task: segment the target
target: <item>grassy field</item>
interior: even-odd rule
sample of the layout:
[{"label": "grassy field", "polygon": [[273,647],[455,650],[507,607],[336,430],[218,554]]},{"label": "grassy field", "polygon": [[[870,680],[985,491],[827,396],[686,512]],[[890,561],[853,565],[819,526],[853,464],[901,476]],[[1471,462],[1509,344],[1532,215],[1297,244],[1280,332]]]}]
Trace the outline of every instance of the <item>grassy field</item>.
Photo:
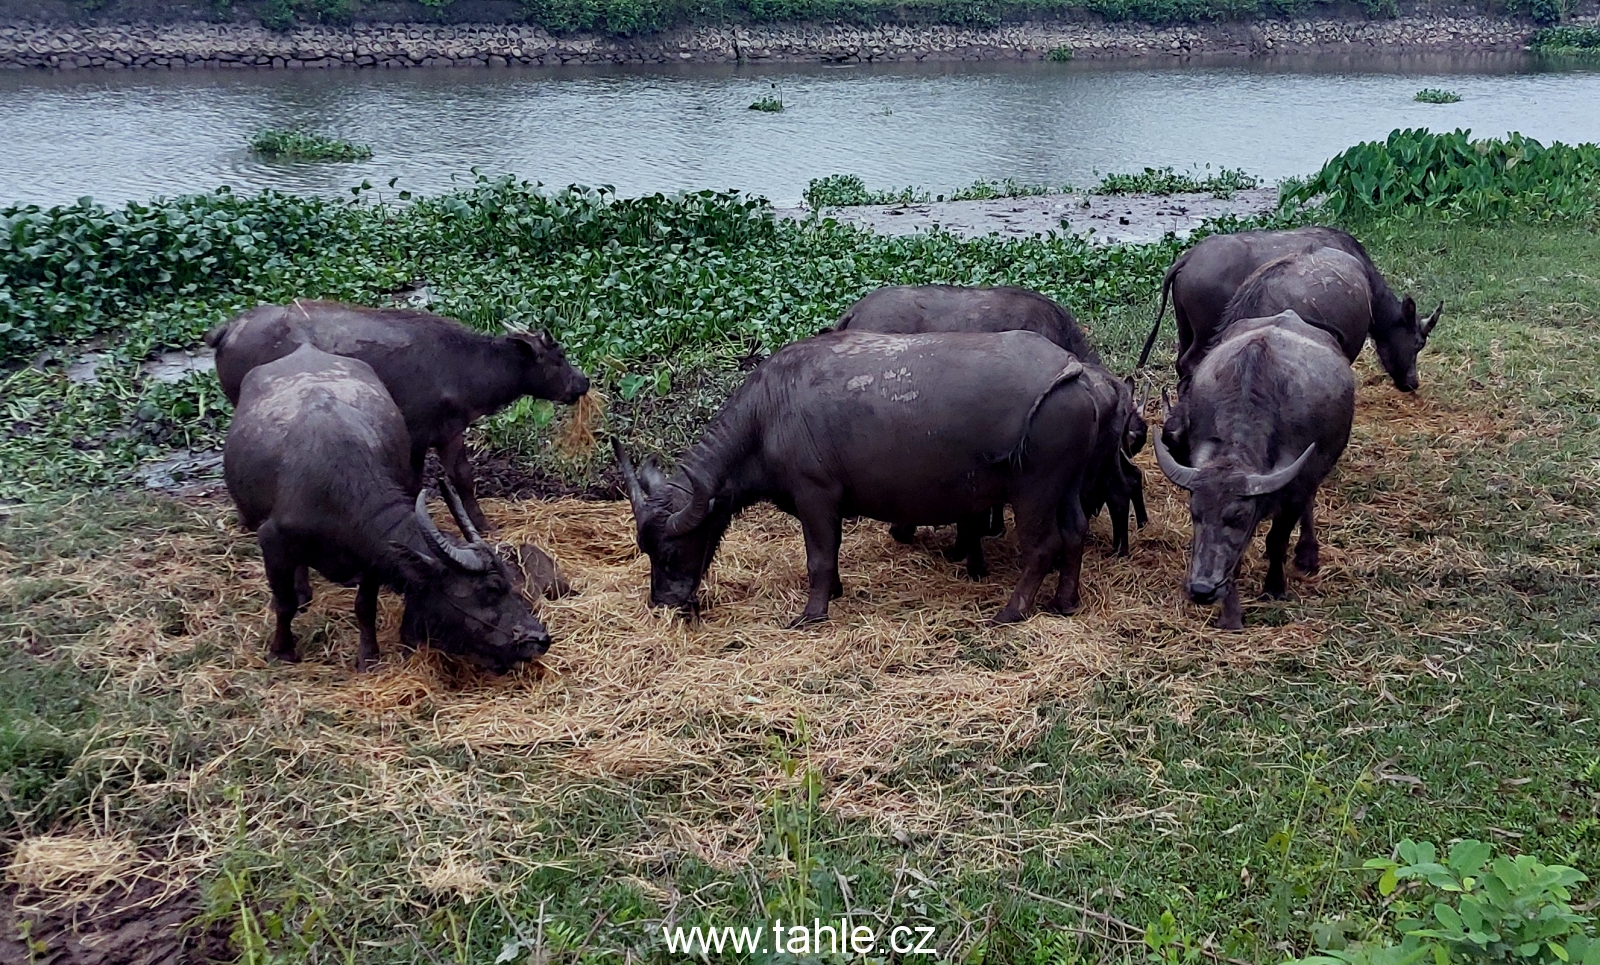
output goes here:
[{"label": "grassy field", "polygon": [[[388,663],[375,675],[354,675],[349,592],[325,586],[299,626],[308,662],[288,668],[261,660],[269,609],[256,550],[223,502],[87,492],[40,477],[13,443],[8,471],[31,473],[26,501],[0,520],[0,835],[20,901],[50,903],[142,877],[191,895],[247,962],[668,962],[662,924],[747,924],[838,917],[933,926],[934,962],[1276,961],[1308,950],[1329,920],[1358,935],[1392,916],[1359,864],[1408,836],[1443,841],[1467,835],[1600,873],[1600,458],[1600,238],[1592,222],[1470,224],[1403,218],[1361,232],[1396,289],[1446,301],[1446,315],[1422,360],[1423,390],[1403,398],[1364,357],[1355,438],[1323,497],[1325,570],[1315,581],[1292,581],[1289,601],[1249,606],[1244,634],[1219,634],[1177,592],[1188,538],[1184,504],[1145,455],[1153,519],[1126,560],[1110,558],[1104,519],[1085,560],[1085,612],[996,630],[984,624],[1014,574],[1009,547],[992,554],[993,578],[975,585],[933,552],[944,533],[901,548],[872,522],[846,528],[844,597],[823,629],[781,630],[802,599],[803,555],[796,525],[772,511],[743,517],[712,570],[708,618],[694,628],[650,612],[624,504],[490,501],[507,540],[532,538],[555,551],[578,592],[543,609],[557,642],[543,666],[487,682],[430,657],[396,655],[394,601],[383,612]],[[1066,298],[1120,372],[1132,366],[1171,246],[1084,253],[1070,244],[879,240],[828,228],[728,247],[622,282],[643,289],[684,273],[733,298],[790,305],[783,324],[803,330],[883,279],[1023,280]],[[635,332],[583,360],[627,359],[610,380],[620,427],[662,449],[679,446],[731,385],[748,339],[675,367],[624,350]],[[574,286],[614,319],[628,254],[599,246]],[[446,297],[502,305],[518,279],[469,270],[464,258]],[[786,280],[753,268],[761,251],[805,255]],[[482,437],[511,446],[528,435],[513,420]],[[699,318],[665,287],[649,304]],[[588,345],[581,313],[563,337]]]}]

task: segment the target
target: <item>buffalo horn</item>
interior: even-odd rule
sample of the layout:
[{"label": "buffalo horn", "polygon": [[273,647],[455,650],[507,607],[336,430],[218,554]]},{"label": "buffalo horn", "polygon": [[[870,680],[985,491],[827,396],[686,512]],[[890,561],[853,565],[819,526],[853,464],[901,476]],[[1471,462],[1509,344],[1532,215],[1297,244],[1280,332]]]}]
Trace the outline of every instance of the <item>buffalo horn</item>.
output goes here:
[{"label": "buffalo horn", "polygon": [[1287,485],[1298,473],[1317,447],[1314,441],[1293,463],[1267,474],[1248,474],[1245,478],[1245,496],[1260,496],[1275,492]]},{"label": "buffalo horn", "polygon": [[467,514],[460,498],[452,483],[446,478],[441,477],[442,486],[448,507],[462,532],[466,537],[469,545],[486,545]]},{"label": "buffalo horn", "polygon": [[1421,333],[1424,340],[1428,338],[1434,328],[1439,321],[1443,306],[1443,300],[1439,304],[1423,326]]},{"label": "buffalo horn", "polygon": [[632,510],[636,518],[643,512],[646,502],[646,495],[641,486],[633,465],[620,441],[613,436],[612,447],[625,481]]},{"label": "buffalo horn", "polygon": [[686,467],[681,470],[691,484],[689,505],[669,516],[665,525],[666,536],[673,537],[681,536],[692,530],[701,523],[709,512],[712,499],[712,487],[707,485]]},{"label": "buffalo horn", "polygon": [[1181,464],[1172,456],[1159,433],[1155,436],[1155,447],[1158,464],[1164,474],[1173,483],[1183,489],[1192,490],[1199,474],[1199,470]]},{"label": "buffalo horn", "polygon": [[435,551],[460,570],[470,573],[481,573],[487,570],[486,561],[474,550],[457,544],[440,532],[427,510],[427,490],[419,491],[415,505],[415,517],[425,539]]}]

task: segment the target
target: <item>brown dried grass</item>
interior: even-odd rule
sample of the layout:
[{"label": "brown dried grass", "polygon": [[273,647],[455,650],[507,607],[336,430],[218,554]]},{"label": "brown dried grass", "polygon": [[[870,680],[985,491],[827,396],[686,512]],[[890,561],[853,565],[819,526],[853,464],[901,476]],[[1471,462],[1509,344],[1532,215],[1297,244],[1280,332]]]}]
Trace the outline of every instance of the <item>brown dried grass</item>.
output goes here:
[{"label": "brown dried grass", "polygon": [[[733,526],[706,582],[704,619],[692,625],[647,607],[648,562],[637,553],[626,503],[487,501],[507,542],[534,541],[555,555],[574,592],[540,606],[557,643],[541,663],[499,680],[482,679],[429,652],[406,657],[397,647],[398,601],[385,596],[380,639],[388,659],[376,673],[354,673],[353,591],[318,583],[314,606],[295,623],[309,656],[301,666],[266,666],[260,654],[271,621],[259,561],[237,550],[249,541],[215,503],[195,507],[208,531],[131,545],[114,559],[63,559],[49,575],[79,588],[60,605],[113,614],[108,628],[83,637],[73,656],[127,695],[177,693],[186,712],[230,708],[225,739],[206,764],[171,780],[138,781],[117,803],[187,798],[189,823],[158,849],[174,860],[168,876],[187,874],[237,845],[241,820],[255,846],[337,866],[343,856],[316,848],[331,823],[354,820],[403,830],[409,861],[367,891],[407,896],[415,888],[468,895],[504,885],[531,869],[512,844],[548,835],[539,814],[585,788],[671,777],[698,806],[684,813],[652,816],[653,836],[621,847],[622,859],[643,863],[671,850],[729,869],[749,860],[758,846],[763,802],[789,782],[786,757],[822,773],[825,808],[890,829],[943,829],[977,853],[1066,844],[1094,833],[1093,825],[1050,828],[1048,841],[999,840],[984,826],[965,827],[966,797],[890,778],[909,761],[964,747],[991,759],[1029,746],[1104,677],[1130,675],[1167,692],[1173,714],[1184,718],[1205,703],[1209,679],[1285,660],[1355,675],[1400,671],[1338,652],[1341,613],[1400,631],[1409,601],[1373,588],[1371,575],[1388,567],[1435,578],[1441,570],[1488,571],[1483,553],[1454,538],[1459,528],[1439,490],[1453,463],[1492,460],[1515,433],[1546,431],[1458,407],[1436,394],[1401,397],[1366,370],[1355,440],[1319,501],[1324,567],[1318,578],[1291,580],[1291,604],[1248,608],[1242,634],[1211,630],[1208,611],[1185,604],[1178,591],[1188,543],[1187,501],[1144,456],[1151,521],[1124,560],[1110,556],[1106,520],[1094,523],[1080,614],[997,628],[987,624],[1015,578],[1014,542],[991,541],[991,579],[975,584],[935,552],[951,535],[923,530],[917,546],[898,546],[875,521],[847,523],[841,560],[846,593],[822,627],[785,629],[805,600],[804,550],[796,521],[766,506],[746,512]],[[244,789],[236,806],[216,805],[231,755],[261,752],[268,747],[277,777]],[[18,852],[16,880],[42,891],[89,893],[105,876],[68,874]],[[477,759],[519,763],[515,779],[444,767],[410,753],[416,744],[466,749]],[[1482,629],[1494,615],[1441,610],[1427,632],[1444,635]],[[91,764],[141,774],[131,740],[93,750]],[[137,817],[99,796],[88,805],[112,840]],[[1161,801],[1095,820],[1172,820]],[[985,784],[987,795],[1027,791],[1026,775],[1009,775]],[[1264,569],[1256,549],[1245,569],[1247,589],[1258,588]],[[1103,723],[1086,711],[1079,724],[1090,743]],[[200,646],[218,655],[196,663],[173,659]],[[1407,538],[1413,530],[1442,534],[1425,542]]]}]

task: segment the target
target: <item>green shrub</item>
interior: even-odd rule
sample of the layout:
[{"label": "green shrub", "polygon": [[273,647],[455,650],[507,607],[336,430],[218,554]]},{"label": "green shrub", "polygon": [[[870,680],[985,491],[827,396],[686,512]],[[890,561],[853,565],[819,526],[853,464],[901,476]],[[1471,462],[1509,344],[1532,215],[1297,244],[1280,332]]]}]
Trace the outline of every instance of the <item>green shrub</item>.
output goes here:
[{"label": "green shrub", "polygon": [[1455,92],[1436,88],[1426,88],[1417,92],[1414,96],[1414,100],[1418,102],[1437,104],[1444,104],[1455,103],[1461,101],[1461,96]]},{"label": "green shrub", "polygon": [[1046,59],[1053,62],[1070,62],[1074,56],[1074,51],[1072,47],[1063,45],[1052,48],[1047,52]]},{"label": "green shrub", "polygon": [[331,161],[350,161],[366,159],[372,156],[371,148],[347,141],[299,130],[266,129],[255,133],[250,142],[251,151],[263,157],[278,159]]},{"label": "green shrub", "polygon": [[1386,140],[1360,143],[1328,161],[1316,176],[1284,191],[1285,201],[1307,203],[1323,195],[1328,213],[1336,218],[1395,213],[1414,206],[1448,210],[1464,216],[1487,219],[1522,213],[1544,218],[1590,216],[1600,203],[1600,145],[1545,145],[1516,133],[1505,139],[1473,140],[1466,129],[1439,135],[1423,129],[1393,131]]},{"label": "green shrub", "polygon": [[1389,858],[1370,859],[1363,867],[1378,872],[1377,890],[1389,903],[1380,921],[1353,923],[1356,931],[1369,934],[1364,940],[1345,940],[1351,922],[1321,927],[1321,953],[1299,961],[1298,965],[1382,965],[1516,962],[1531,965],[1600,965],[1600,941],[1595,941],[1593,916],[1572,907],[1572,887],[1588,879],[1574,868],[1545,864],[1532,855],[1494,857],[1491,844],[1469,839],[1455,843],[1441,862],[1433,844],[1405,839],[1397,847],[1399,861]]},{"label": "green shrub", "polygon": [[1536,32],[1529,41],[1529,47],[1538,51],[1561,53],[1600,53],[1600,27],[1564,25],[1544,27]]}]

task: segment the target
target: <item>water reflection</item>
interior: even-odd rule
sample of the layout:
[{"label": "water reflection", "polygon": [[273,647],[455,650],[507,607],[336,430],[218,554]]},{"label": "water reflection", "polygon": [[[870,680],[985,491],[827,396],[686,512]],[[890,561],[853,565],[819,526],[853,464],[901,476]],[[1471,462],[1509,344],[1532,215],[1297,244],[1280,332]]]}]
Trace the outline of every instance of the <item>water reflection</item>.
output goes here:
[{"label": "water reflection", "polygon": [[[0,77],[0,125],[10,143],[0,155],[0,199],[60,204],[88,194],[109,203],[214,187],[338,193],[365,179],[436,193],[474,166],[554,183],[612,184],[625,193],[735,186],[793,202],[811,177],[848,170],[878,185],[958,186],[984,177],[1085,185],[1102,172],[1154,165],[1239,167],[1270,178],[1307,173],[1344,146],[1403,126],[1468,127],[1484,135],[1517,130],[1542,140],[1600,141],[1600,71],[1554,69],[1520,55],[1381,58],[1341,55],[1242,62],[918,65],[372,72],[132,73],[105,76],[12,74]],[[260,127],[298,124],[372,145],[372,160],[340,165],[266,163],[248,154],[244,141]],[[1418,105],[1411,96],[1423,86],[1447,87],[1464,95],[1457,105]],[[778,115],[748,111],[747,105],[776,84],[788,108]]]}]

